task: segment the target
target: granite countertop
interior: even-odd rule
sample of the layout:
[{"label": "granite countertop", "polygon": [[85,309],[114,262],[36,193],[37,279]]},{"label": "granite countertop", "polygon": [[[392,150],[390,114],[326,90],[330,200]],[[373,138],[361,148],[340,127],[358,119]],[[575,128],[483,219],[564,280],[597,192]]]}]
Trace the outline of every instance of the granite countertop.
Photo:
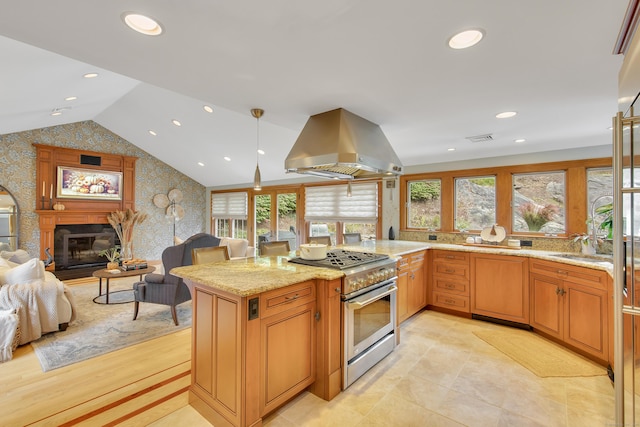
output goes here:
[{"label": "granite countertop", "polygon": [[[331,280],[343,277],[344,273],[340,270],[289,263],[288,259],[297,255],[292,250],[290,257],[284,256],[261,257],[231,260],[210,264],[180,267],[171,270],[171,274],[208,286],[241,296],[248,296],[309,280],[320,279]],[[364,241],[357,245],[344,245],[329,248],[329,250],[337,248],[354,251],[378,253],[396,257],[420,250],[437,249],[475,253],[481,253],[527,257],[557,262],[605,271],[612,275],[613,269],[612,262],[607,262],[607,257],[589,257],[574,253],[564,253],[575,258],[566,258],[558,256],[559,252],[524,249],[494,248],[482,246],[391,240],[379,240],[377,241]]]},{"label": "granite countertop", "polygon": [[331,280],[340,278],[345,275],[339,270],[301,265],[288,262],[288,256],[273,256],[271,257],[263,257],[239,259],[208,264],[178,267],[171,270],[171,274],[195,282],[241,296],[248,296],[310,280],[319,279]]}]

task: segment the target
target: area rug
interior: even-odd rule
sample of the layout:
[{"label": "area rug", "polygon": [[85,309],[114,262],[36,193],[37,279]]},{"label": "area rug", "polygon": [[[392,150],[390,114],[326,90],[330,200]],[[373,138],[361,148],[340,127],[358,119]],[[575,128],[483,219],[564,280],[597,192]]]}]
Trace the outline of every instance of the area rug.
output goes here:
[{"label": "area rug", "polygon": [[528,369],[539,377],[570,377],[606,375],[605,368],[573,352],[534,333],[514,328],[515,329],[473,331],[474,334]]},{"label": "area rug", "polygon": [[[76,320],[70,324],[67,330],[48,334],[31,343],[44,371],[49,371],[168,334],[191,327],[191,300],[177,306],[179,326],[174,325],[169,306],[141,302],[137,320],[133,321],[133,303],[99,304],[92,302],[98,293],[98,286],[97,282],[80,286],[71,286],[77,308]],[[122,283],[117,286],[112,286],[113,300],[120,302],[121,298],[132,300],[133,296],[130,283]]]}]

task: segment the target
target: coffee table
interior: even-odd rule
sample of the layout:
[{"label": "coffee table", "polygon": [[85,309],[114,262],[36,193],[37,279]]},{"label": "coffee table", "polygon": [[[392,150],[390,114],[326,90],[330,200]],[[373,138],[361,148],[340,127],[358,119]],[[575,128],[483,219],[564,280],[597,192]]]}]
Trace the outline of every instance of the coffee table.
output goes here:
[{"label": "coffee table", "polygon": [[99,295],[97,296],[102,296],[102,279],[106,279],[106,304],[109,304],[109,283],[110,279],[114,278],[118,278],[129,277],[139,275],[141,281],[143,275],[154,272],[156,268],[153,266],[148,266],[147,268],[134,270],[122,271],[121,269],[120,273],[111,273],[106,269],[101,269],[93,272],[93,277],[99,278]]}]

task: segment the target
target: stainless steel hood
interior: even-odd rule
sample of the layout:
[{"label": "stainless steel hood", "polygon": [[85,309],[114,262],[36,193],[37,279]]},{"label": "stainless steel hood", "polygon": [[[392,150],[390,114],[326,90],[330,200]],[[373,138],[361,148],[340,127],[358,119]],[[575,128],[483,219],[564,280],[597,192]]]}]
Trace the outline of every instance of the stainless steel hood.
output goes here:
[{"label": "stainless steel hood", "polygon": [[397,176],[402,174],[402,165],[386,137],[378,125],[341,108],[311,116],[305,125],[285,161],[285,168],[288,173],[310,174],[329,178],[350,179],[360,179]]}]

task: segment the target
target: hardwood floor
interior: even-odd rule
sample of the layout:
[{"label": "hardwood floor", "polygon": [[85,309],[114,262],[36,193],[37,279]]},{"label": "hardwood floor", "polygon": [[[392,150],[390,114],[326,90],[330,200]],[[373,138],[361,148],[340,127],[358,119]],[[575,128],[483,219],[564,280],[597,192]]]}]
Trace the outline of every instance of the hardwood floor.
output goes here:
[{"label": "hardwood floor", "polygon": [[13,360],[0,364],[0,424],[4,427],[14,426],[77,425],[147,425],[188,404],[188,388],[190,384],[191,328],[81,362],[44,373],[31,345],[20,346],[15,352]]}]

